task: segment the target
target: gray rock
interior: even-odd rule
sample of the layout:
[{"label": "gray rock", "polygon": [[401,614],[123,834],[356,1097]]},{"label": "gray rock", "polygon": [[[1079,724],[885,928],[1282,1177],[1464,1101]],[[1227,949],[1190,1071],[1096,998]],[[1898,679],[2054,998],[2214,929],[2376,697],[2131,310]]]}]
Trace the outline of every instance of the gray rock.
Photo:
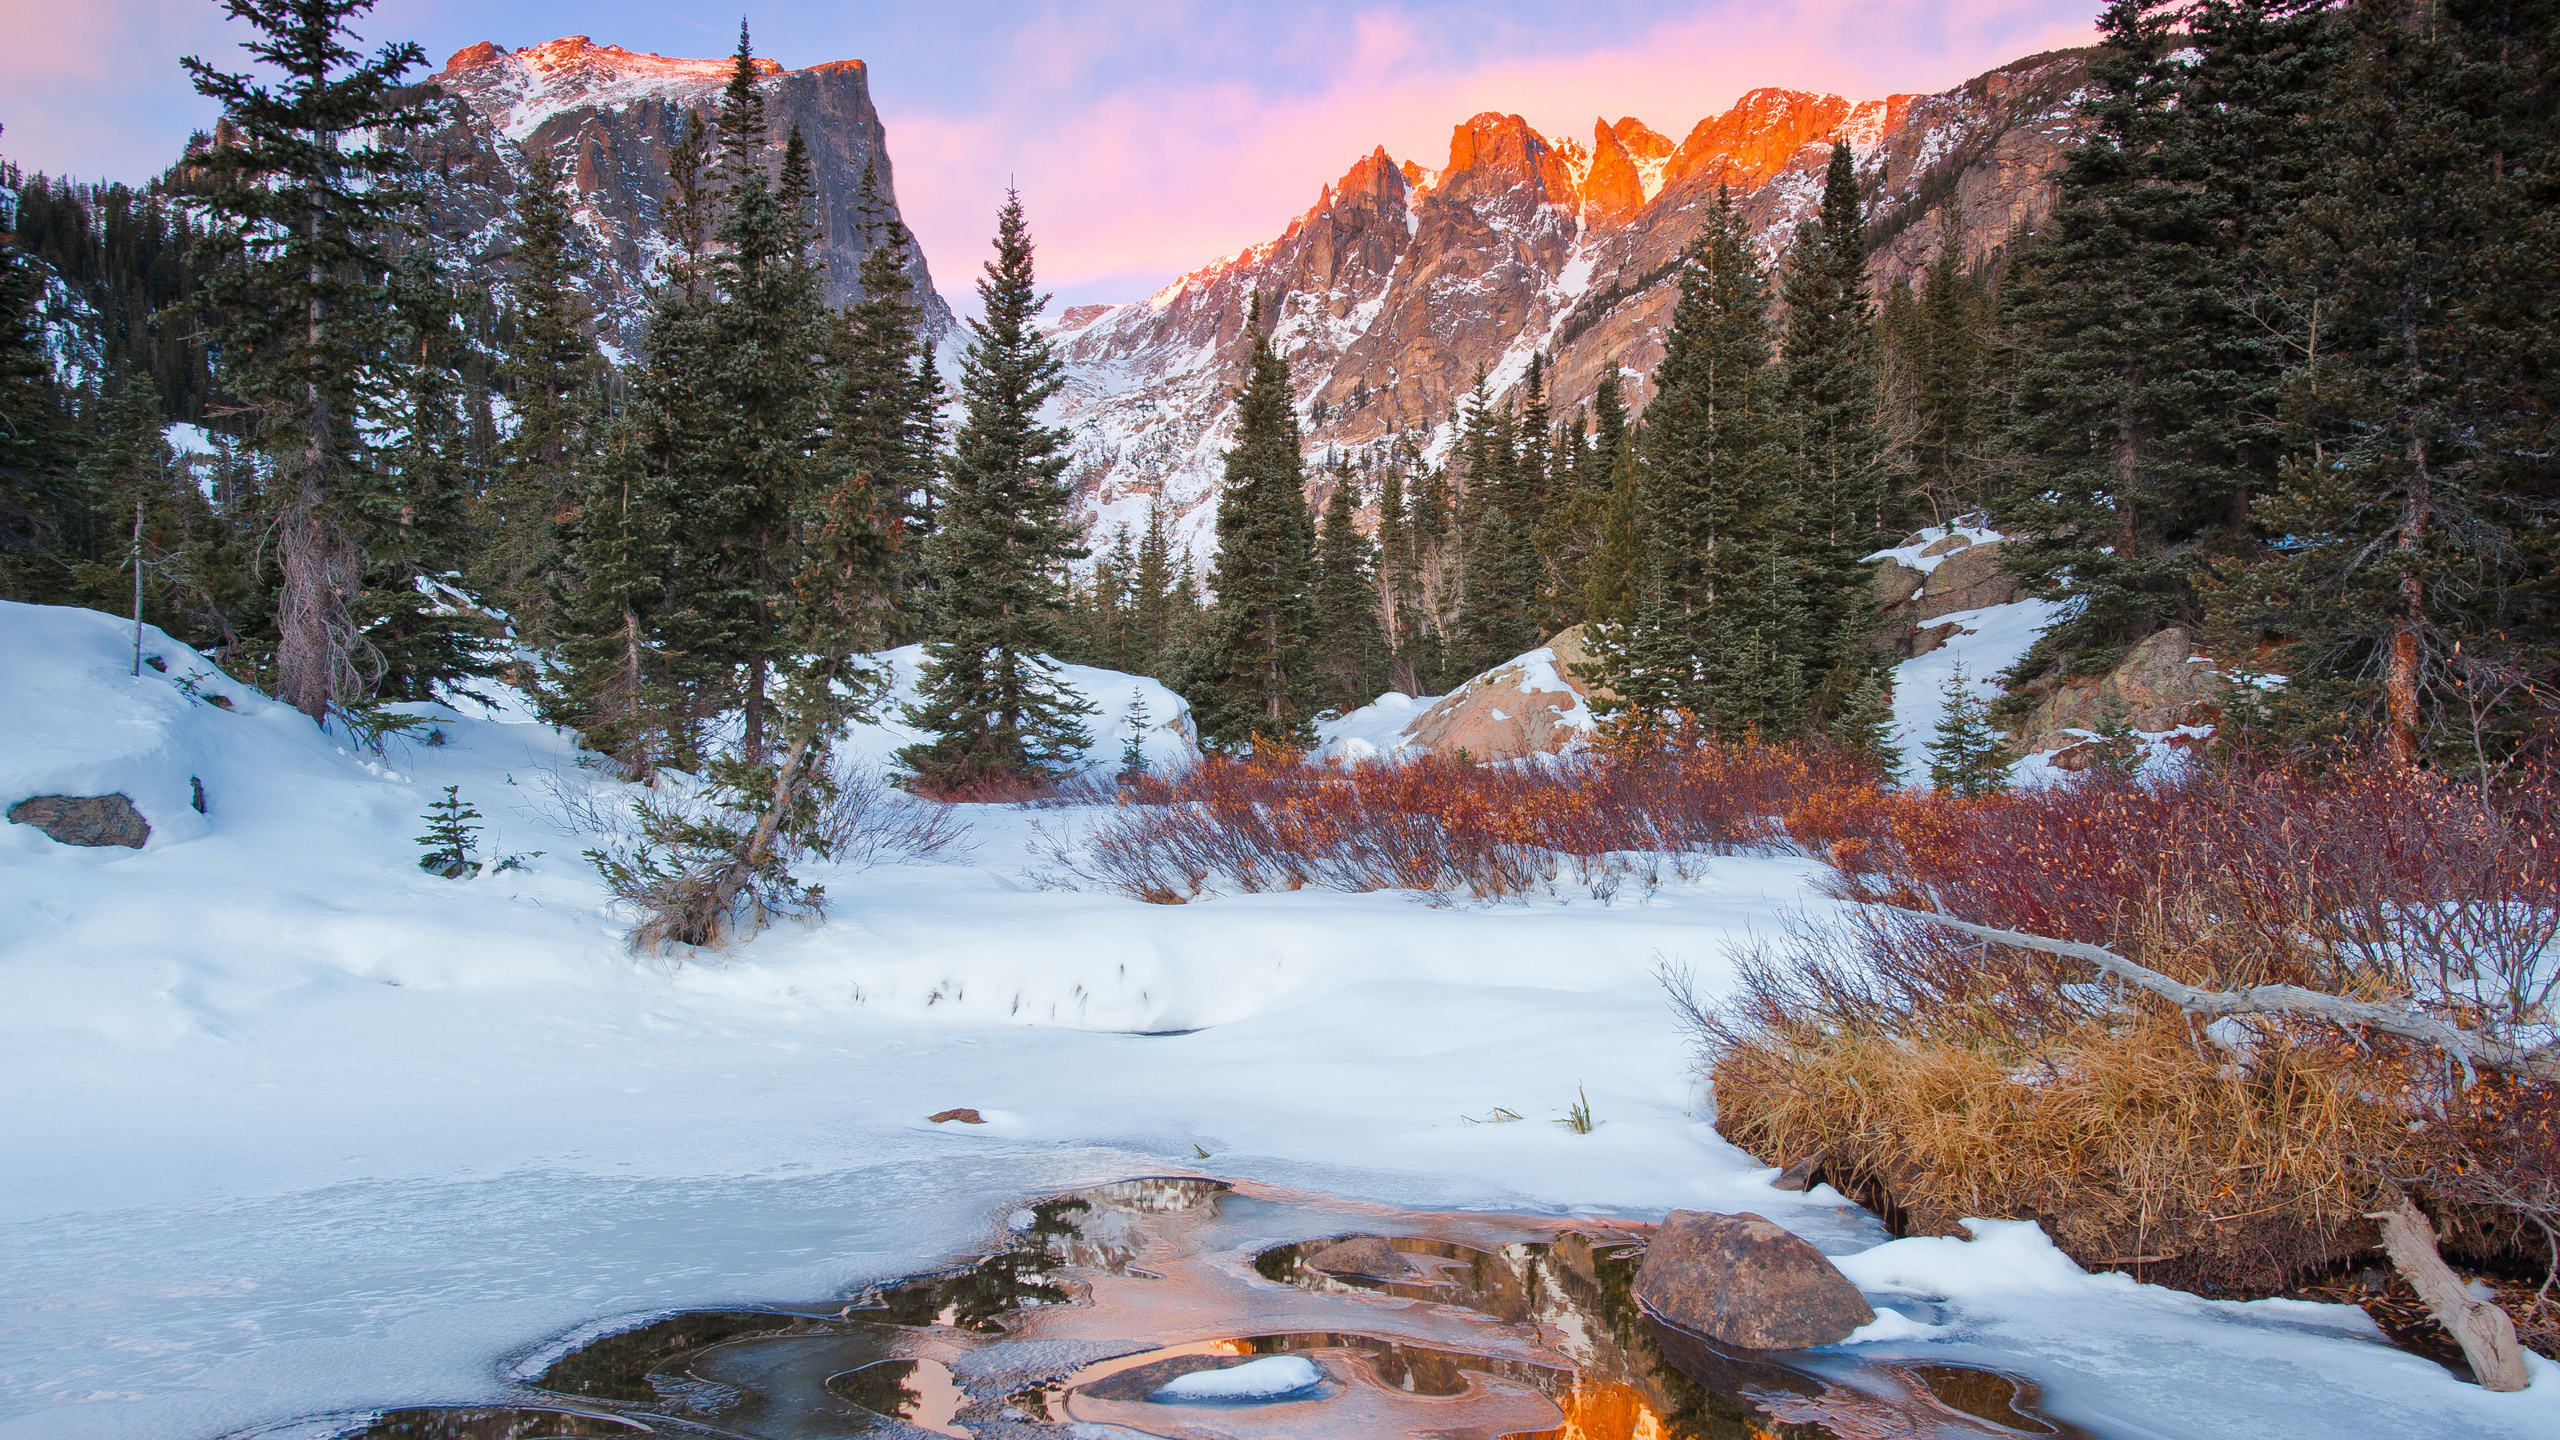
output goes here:
[{"label": "gray rock", "polygon": [[1954,551],[1941,561],[1929,574],[1912,617],[1915,622],[1930,622],[1945,615],[2013,602],[2022,594],[2015,579],[2001,568],[2001,543],[1987,542]]},{"label": "gray rock", "polygon": [[1303,1264],[1322,1273],[1385,1280],[1405,1279],[1413,1273],[1411,1267],[1386,1239],[1379,1237],[1360,1237],[1336,1242],[1304,1255]]},{"label": "gray rock", "polygon": [[1846,1277],[1813,1246],[1760,1215],[1672,1211],[1652,1238],[1635,1282],[1635,1295],[1662,1320],[1725,1344],[1752,1349],[1781,1350],[1836,1343],[1875,1318],[1873,1310]]},{"label": "gray rock", "polygon": [[10,807],[6,815],[11,822],[35,826],[60,844],[89,847],[119,846],[140,849],[148,842],[152,829],[127,796],[121,792],[105,796],[81,797],[55,795],[30,797]]}]

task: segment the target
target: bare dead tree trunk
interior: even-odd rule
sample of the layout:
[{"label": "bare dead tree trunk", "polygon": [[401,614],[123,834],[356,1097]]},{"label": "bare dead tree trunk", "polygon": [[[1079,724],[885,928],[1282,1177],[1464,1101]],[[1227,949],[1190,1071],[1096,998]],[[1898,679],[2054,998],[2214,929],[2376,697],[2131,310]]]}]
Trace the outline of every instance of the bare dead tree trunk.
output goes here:
[{"label": "bare dead tree trunk", "polygon": [[2521,1354],[2511,1318],[2499,1306],[2474,1298],[2442,1258],[2432,1223],[2406,1196],[2395,1189],[2388,1192],[2392,1207],[2367,1215],[2380,1225],[2383,1244],[2395,1267],[2408,1280],[2434,1316],[2456,1340],[2480,1384],[2487,1390],[2506,1392],[2525,1390],[2530,1378]]},{"label": "bare dead tree trunk", "polygon": [[2384,680],[2387,750],[2395,765],[2413,769],[2419,762],[2419,714],[2418,687],[2421,662],[2421,628],[2424,622],[2425,580],[2419,568],[2431,509],[2432,489],[2425,438],[2414,434],[2409,441],[2409,491],[2396,541],[2401,567],[2397,583],[2398,613],[2390,641]]},{"label": "bare dead tree trunk", "polygon": [[1928,912],[1884,905],[1890,912],[2001,944],[2085,960],[2105,973],[2173,1003],[2188,1014],[2210,1017],[2251,1014],[2293,1015],[2343,1026],[2358,1026],[2431,1045],[2465,1068],[2492,1068],[2547,1081],[2560,1081],[2560,1046],[2528,1047],[2448,1023],[2410,1004],[2365,1002],[2285,984],[2258,985],[2243,991],[2210,991],[2187,984],[2097,946],[1995,928]]}]

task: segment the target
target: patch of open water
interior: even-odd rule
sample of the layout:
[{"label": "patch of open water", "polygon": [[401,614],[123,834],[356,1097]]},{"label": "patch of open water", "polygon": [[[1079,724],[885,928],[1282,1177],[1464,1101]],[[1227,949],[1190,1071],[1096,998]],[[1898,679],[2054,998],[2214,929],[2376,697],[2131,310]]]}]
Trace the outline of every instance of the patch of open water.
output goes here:
[{"label": "patch of open water", "polygon": [[294,1421],[290,1433],[356,1440],[526,1440],[653,1433],[741,1440],[946,1436],[977,1440],[1060,1435],[1206,1440],[1414,1435],[1447,1440],[1882,1440],[1886,1437],[2078,1436],[2085,1433],[2040,1413],[2033,1384],[1991,1369],[1864,1359],[1853,1346],[1787,1353],[1735,1351],[1659,1323],[1630,1294],[1646,1226],[1465,1212],[1410,1212],[1244,1182],[1158,1177],[1097,1186],[1015,1210],[1007,1245],[977,1261],[811,1306],[686,1312],[527,1357],[516,1373],[517,1404],[408,1408]]}]

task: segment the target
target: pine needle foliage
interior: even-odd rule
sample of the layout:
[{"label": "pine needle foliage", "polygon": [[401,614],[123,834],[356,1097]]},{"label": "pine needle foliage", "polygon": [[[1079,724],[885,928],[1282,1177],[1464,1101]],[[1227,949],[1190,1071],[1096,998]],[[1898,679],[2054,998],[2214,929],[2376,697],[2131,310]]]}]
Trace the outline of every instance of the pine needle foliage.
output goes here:
[{"label": "pine needle foliage", "polygon": [[354,611],[364,589],[365,501],[397,494],[397,478],[377,463],[365,433],[396,428],[398,332],[392,259],[395,247],[415,229],[420,200],[414,159],[394,138],[441,117],[435,91],[404,86],[404,74],[426,62],[416,43],[389,43],[368,59],[352,48],[351,21],[371,9],[371,0],[225,0],[225,11],[255,31],[245,49],[276,75],[273,84],[190,57],[181,61],[199,92],[222,107],[227,124],[190,160],[206,176],[214,269],[205,297],[227,317],[227,382],[239,401],[260,411],[258,441],[268,460],[266,506],[282,571],[276,695],[318,722],[347,702],[369,696],[384,667]]},{"label": "pine needle foliage", "polygon": [[433,802],[423,818],[428,831],[416,841],[426,852],[418,861],[420,869],[448,879],[463,878],[476,872],[470,855],[479,827],[470,823],[481,818],[479,811],[459,799],[458,786],[446,786],[440,799]]},{"label": "pine needle foliage", "polygon": [[1009,192],[998,218],[995,252],[977,284],[982,309],[963,359],[961,392],[966,414],[946,463],[938,528],[928,544],[935,626],[918,699],[905,718],[930,736],[899,753],[921,788],[949,792],[1040,783],[1072,769],[1090,738],[1081,720],[1094,709],[1065,688],[1053,654],[1064,635],[1068,563],[1088,555],[1070,518],[1065,431],[1041,424],[1038,411],[1062,384],[1062,365],[1036,321],[1047,300],[1035,290],[1033,246],[1018,192]]},{"label": "pine needle foliage", "polygon": [[1305,495],[1302,449],[1287,365],[1263,334],[1258,296],[1247,319],[1252,341],[1247,380],[1238,399],[1237,438],[1227,457],[1217,519],[1218,549],[1210,584],[1216,596],[1204,637],[1183,680],[1205,741],[1230,750],[1273,743],[1300,749],[1312,744],[1316,686],[1314,530]]}]

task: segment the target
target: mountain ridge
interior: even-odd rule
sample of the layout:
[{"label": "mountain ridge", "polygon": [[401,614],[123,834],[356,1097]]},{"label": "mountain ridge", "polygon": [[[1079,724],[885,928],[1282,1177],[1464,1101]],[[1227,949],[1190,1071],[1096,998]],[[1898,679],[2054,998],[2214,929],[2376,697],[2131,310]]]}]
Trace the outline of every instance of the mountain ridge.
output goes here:
[{"label": "mountain ridge", "polygon": [[1453,126],[1447,165],[1435,170],[1377,147],[1354,163],[1276,236],[1187,272],[1145,299],[1108,307],[1078,306],[1052,324],[1070,375],[1056,414],[1076,432],[1078,493],[1098,535],[1123,522],[1136,529],[1159,494],[1198,553],[1207,553],[1245,311],[1257,292],[1297,387],[1301,423],[1312,455],[1376,444],[1398,434],[1421,436],[1427,454],[1446,447],[1453,413],[1481,366],[1497,399],[1522,381],[1532,354],[1545,354],[1558,415],[1589,399],[1606,367],[1619,369],[1633,407],[1642,407],[1675,292],[1676,262],[1723,185],[1771,260],[1817,204],[1831,137],[1849,140],[1869,197],[1876,283],[1919,273],[1951,224],[1977,254],[2044,210],[2071,136],[2088,52],[2067,50],[2018,59],[1945,91],[1854,102],[1839,96],[1763,86],[1697,123],[1677,145],[1635,117],[1595,118],[1591,142],[1547,137],[1517,115],[1486,111]]},{"label": "mountain ridge", "polygon": [[[504,221],[536,158],[568,157],[571,213],[595,257],[589,285],[601,339],[625,357],[637,350],[650,275],[665,246],[662,221],[668,165],[684,113],[713,111],[735,63],[731,58],[691,59],[631,51],[577,34],[514,50],[486,41],[458,50],[428,83],[460,103],[451,122],[412,141],[429,174],[431,227],[473,264],[502,270],[510,248]],[[859,58],[790,69],[768,58],[752,61],[777,143],[798,126],[810,150],[827,302],[839,306],[860,295],[856,275],[872,244],[857,204],[862,176],[870,170],[890,215],[898,208],[885,128],[869,92],[868,67]],[[926,307],[928,331],[939,342],[956,324],[919,246],[912,246],[907,271]]]}]

